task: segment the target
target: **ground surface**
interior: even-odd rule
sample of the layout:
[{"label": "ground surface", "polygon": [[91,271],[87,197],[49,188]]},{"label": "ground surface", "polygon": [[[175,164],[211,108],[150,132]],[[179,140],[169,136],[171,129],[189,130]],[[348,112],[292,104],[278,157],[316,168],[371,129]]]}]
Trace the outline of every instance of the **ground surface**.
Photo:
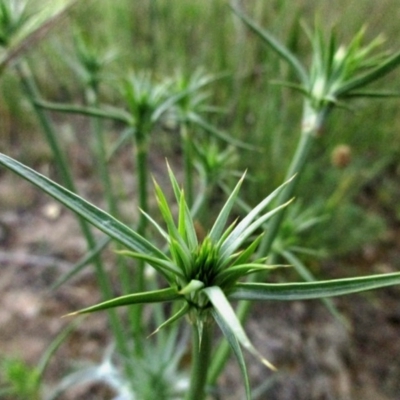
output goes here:
[{"label": "ground surface", "polygon": [[[258,348],[279,368],[279,374],[272,375],[252,359],[248,358],[254,386],[261,383],[270,384],[269,391],[259,398],[278,400],[400,400],[400,288],[389,289],[336,299],[335,304],[350,323],[352,330],[347,330],[331,316],[319,301],[256,305],[246,329]],[[48,290],[49,286],[84,254],[85,245],[72,215],[19,179],[1,171],[0,179],[0,357],[19,356],[34,365],[51,341],[70,321],[59,318],[64,314],[96,301],[100,298],[92,272],[84,272],[78,278],[54,292]],[[46,374],[47,380],[53,383],[70,369],[72,360],[99,360],[108,341],[107,322],[104,315],[99,314],[84,322],[57,352]],[[331,278],[356,274],[392,272],[400,269],[400,238],[398,229],[394,226],[389,239],[383,248],[364,249],[348,259],[327,262],[322,267],[322,273]],[[232,363],[222,381],[221,399],[240,399],[242,394],[237,367]],[[81,392],[74,393],[72,398],[93,399],[112,399],[111,394],[83,388]],[[87,196],[96,197],[96,186],[83,177],[79,182],[80,190]],[[345,270],[348,265],[359,266]]]}]

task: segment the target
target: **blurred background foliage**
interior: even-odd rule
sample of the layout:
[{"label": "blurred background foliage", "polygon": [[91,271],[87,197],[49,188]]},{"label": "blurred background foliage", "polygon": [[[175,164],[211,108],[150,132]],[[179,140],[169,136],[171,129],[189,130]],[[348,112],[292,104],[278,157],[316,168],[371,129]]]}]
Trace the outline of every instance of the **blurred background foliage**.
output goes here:
[{"label": "blurred background foliage", "polygon": [[[101,87],[102,99],[106,104],[117,104],[120,100],[115,81],[135,72],[145,71],[157,78],[171,77],[179,73],[190,73],[198,67],[204,68],[207,73],[224,75],[209,86],[211,102],[225,111],[209,114],[209,121],[232,137],[254,146],[253,150],[238,148],[235,169],[241,171],[248,169],[250,176],[242,193],[245,201],[254,204],[281,183],[297,142],[300,130],[301,97],[289,89],[278,86],[273,81],[290,79],[290,73],[277,57],[235,17],[224,0],[204,0],[196,2],[189,0],[112,0],[80,1],[71,11],[69,19],[63,21],[29,51],[28,57],[46,100],[81,103],[84,96],[82,86],[70,64],[73,58],[74,36],[78,31],[99,53],[111,52],[115,58],[106,66],[106,75]],[[352,109],[334,110],[313,151],[313,156],[298,188],[299,214],[310,209],[314,216],[324,216],[319,223],[299,233],[301,246],[324,250],[326,254],[338,256],[358,252],[366,245],[390,240],[389,231],[400,224],[399,189],[400,130],[399,103],[398,99],[378,100],[354,100]],[[371,1],[279,0],[262,1],[248,0],[240,2],[245,12],[287,45],[307,63],[312,48],[300,24],[311,26],[316,22],[328,31],[332,26],[345,44],[349,42],[354,34],[365,24],[367,43],[382,32],[386,39],[385,48],[393,50],[400,49],[399,26],[400,9],[394,0]],[[10,68],[2,77],[1,85],[0,116],[3,125],[0,134],[0,149],[7,153],[17,152],[22,161],[38,162],[52,155],[40,143],[40,134],[27,103],[21,100],[20,89]],[[166,130],[155,133],[161,138],[154,141],[166,148],[164,156],[179,155],[178,149],[174,149],[174,132]],[[400,91],[399,71],[376,83],[381,88]],[[45,1],[32,1],[32,8],[46,6]],[[80,141],[60,130],[66,136],[65,141]],[[119,126],[109,126],[110,131],[116,132]]]}]

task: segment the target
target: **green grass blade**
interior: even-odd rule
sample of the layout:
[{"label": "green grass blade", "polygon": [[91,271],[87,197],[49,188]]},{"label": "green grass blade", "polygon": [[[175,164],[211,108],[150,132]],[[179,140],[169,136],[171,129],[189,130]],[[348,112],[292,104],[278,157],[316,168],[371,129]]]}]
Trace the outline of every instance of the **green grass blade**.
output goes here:
[{"label": "green grass blade", "polygon": [[158,290],[138,293],[122,296],[109,300],[105,301],[89,307],[68,314],[65,316],[72,316],[89,313],[95,312],[117,307],[141,304],[170,302],[182,297],[178,293],[178,291],[174,288],[167,288]]},{"label": "green grass blade", "polygon": [[[266,214],[262,217],[257,219],[257,221],[252,224],[254,220],[260,212],[268,206],[277,196],[281,192],[284,187],[292,181],[294,177],[293,177],[287,181],[276,189],[247,214],[245,218],[238,224],[224,242],[221,247],[221,253],[229,256],[248,235],[269,218],[283,207],[287,205],[287,203],[278,207]],[[251,225],[252,225],[252,229],[247,229]]]},{"label": "green grass blade", "polygon": [[291,53],[288,48],[283,45],[266,30],[263,29],[256,24],[248,17],[244,14],[235,6],[231,5],[231,8],[233,11],[247,26],[251,30],[264,41],[284,60],[290,65],[302,83],[307,84],[308,80],[308,77],[305,69],[301,63],[294,54]]},{"label": "green grass blade", "polygon": [[0,164],[14,172],[41,189],[52,197],[83,218],[103,232],[129,249],[133,251],[152,255],[163,259],[167,258],[165,254],[149,242],[126,225],[117,220],[109,214],[90,203],[44,176],[13,159],[0,153]]},{"label": "green grass blade", "polygon": [[220,315],[219,313],[213,310],[212,314],[215,320],[219,326],[224,336],[228,342],[238,362],[242,376],[245,388],[246,398],[247,400],[251,400],[251,395],[250,384],[244,357],[241,349],[237,339],[234,333],[230,327]]},{"label": "green grass blade", "polygon": [[169,176],[176,200],[179,205],[178,226],[178,231],[181,237],[185,240],[188,247],[192,250],[196,248],[198,244],[197,237],[194,225],[193,219],[191,216],[190,211],[185,198],[184,191],[180,188],[175,176],[173,172],[168,163],[167,164],[168,172]]},{"label": "green grass blade", "polygon": [[202,290],[207,296],[212,304],[215,311],[228,327],[232,333],[243,347],[260,360],[264,365],[273,370],[277,369],[256,350],[247,336],[238,318],[235,313],[221,288],[217,286],[211,286]]},{"label": "green grass blade", "polygon": [[107,236],[99,241],[95,247],[86,254],[84,255],[82,259],[77,262],[77,263],[71,270],[64,274],[52,284],[50,290],[55,290],[68,281],[68,280],[73,278],[77,274],[85,267],[91,263],[95,257],[99,255],[104,248],[109,244],[111,239]]},{"label": "green grass blade", "polygon": [[177,275],[184,279],[183,275],[177,266],[173,263],[167,260],[157,258],[146,254],[128,251],[122,250],[117,252],[118,254],[145,261],[165,277],[169,281],[172,273],[172,277],[173,276]]},{"label": "green grass blade", "polygon": [[245,177],[245,173],[244,173],[232,192],[228,199],[224,205],[215,222],[208,236],[214,244],[216,243],[221,236],[223,232],[228,218],[232,209],[233,205],[234,205],[238,195],[238,193]]},{"label": "green grass blade", "polygon": [[168,244],[170,240],[170,239],[169,235],[149,214],[142,210],[140,210],[141,212],[145,217],[151,224],[151,225],[155,227],[156,229],[160,234],[166,241]]},{"label": "green grass blade", "polygon": [[258,151],[256,147],[254,146],[234,138],[227,133],[223,132],[207,122],[206,120],[199,115],[194,113],[190,113],[187,117],[188,122],[191,122],[201,128],[206,132],[215,137],[238,148],[240,148],[254,151]]},{"label": "green grass blade", "polygon": [[113,108],[106,109],[102,109],[91,107],[86,107],[73,104],[62,104],[36,100],[35,103],[38,107],[43,108],[47,110],[68,113],[84,115],[97,118],[101,118],[108,119],[123,123],[129,125],[131,124],[131,118],[130,114],[122,110],[117,109]]},{"label": "green grass blade", "polygon": [[[230,244],[229,246],[224,246],[224,252],[222,255],[223,258],[230,255],[257,229],[273,216],[279,212],[289,204],[293,201],[291,200],[279,206],[259,218],[237,236],[233,236],[234,240],[231,240],[229,236],[227,240]],[[224,244],[225,245],[225,241]]]},{"label": "green grass blade", "polygon": [[[246,263],[254,253],[261,241],[264,234],[260,234],[256,239],[252,240],[252,241],[249,246],[245,249],[236,257],[235,258],[233,263],[232,266],[239,265]],[[227,260],[230,261],[230,259]]]},{"label": "green grass blade", "polygon": [[332,280],[313,282],[272,284],[242,283],[238,283],[228,297],[234,300],[250,300],[254,301],[267,300],[278,300],[282,301],[316,299],[335,296],[346,295],[380,288],[400,284],[400,273],[390,273],[363,277],[338,279]]},{"label": "green grass blade", "polygon": [[[289,251],[283,251],[279,253],[284,258],[295,268],[297,272],[305,281],[310,282],[315,282],[316,280],[312,273],[309,270],[301,261],[296,255]],[[330,298],[322,298],[321,301],[332,315],[334,317],[340,322],[344,324],[349,329],[349,323],[336,307]]]},{"label": "green grass blade", "polygon": [[174,323],[187,314],[190,308],[189,304],[186,302],[184,302],[183,306],[173,315],[169,318],[163,323],[159,326],[158,326],[156,330],[149,335],[150,336],[151,336],[157,333],[162,329]]},{"label": "green grass blade", "polygon": [[349,81],[345,84],[340,87],[335,94],[338,96],[345,95],[349,92],[367,85],[376,80],[386,75],[398,67],[400,63],[400,51],[391,57],[385,62],[380,65],[369,72],[359,77],[353,79]]}]

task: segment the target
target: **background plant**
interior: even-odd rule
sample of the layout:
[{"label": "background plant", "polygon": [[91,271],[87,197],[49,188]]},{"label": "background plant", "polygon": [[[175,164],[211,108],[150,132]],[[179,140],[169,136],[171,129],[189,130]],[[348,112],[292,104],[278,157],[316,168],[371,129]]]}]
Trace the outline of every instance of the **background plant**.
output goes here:
[{"label": "background plant", "polygon": [[[197,199],[187,199],[190,205],[193,201],[195,211],[197,216],[202,216],[202,220],[205,214],[211,214],[214,204],[221,203],[223,195],[217,193],[217,197],[209,195],[213,192],[210,189],[210,182],[218,182],[222,183],[221,187],[229,194],[232,182],[227,171],[224,171],[223,166],[233,161],[246,166],[251,166],[253,159],[257,159],[258,168],[251,168],[252,179],[248,179],[245,184],[246,190],[242,191],[246,200],[250,205],[258,201],[257,197],[264,196],[267,188],[272,188],[281,183],[286,172],[286,165],[293,152],[293,138],[286,133],[291,129],[295,132],[297,130],[295,118],[287,118],[288,115],[296,115],[296,111],[292,112],[299,104],[290,99],[297,96],[288,96],[286,91],[272,86],[265,86],[266,79],[261,79],[266,76],[275,77],[275,73],[278,72],[281,80],[289,80],[292,82],[295,77],[292,72],[288,72],[284,67],[283,69],[275,56],[269,55],[271,52],[264,51],[256,41],[252,42],[252,46],[244,46],[245,40],[247,44],[246,31],[243,25],[236,20],[235,25],[231,25],[232,15],[225,11],[221,13],[221,4],[217,3],[213,3],[213,7],[209,7],[207,18],[214,15],[220,21],[221,15],[230,15],[224,24],[218,24],[223,27],[218,35],[218,39],[212,42],[217,43],[220,49],[218,58],[212,57],[208,58],[213,62],[208,62],[207,65],[217,65],[216,71],[231,69],[234,64],[235,70],[240,71],[240,75],[236,76],[235,79],[223,79],[216,81],[212,81],[213,103],[220,104],[229,104],[228,113],[211,115],[211,120],[219,122],[231,136],[235,138],[235,143],[240,142],[249,142],[250,138],[254,145],[259,148],[261,143],[266,154],[270,154],[270,157],[247,157],[243,155],[254,153],[247,153],[242,148],[236,149],[236,154],[240,155],[235,159],[231,160],[231,150],[224,152],[224,144],[216,142],[207,136],[207,141],[209,141],[211,147],[207,149],[207,145],[203,139],[206,135],[199,136],[199,143],[195,146],[200,150],[194,153],[197,165],[201,173],[199,179],[201,191],[200,192],[201,196]],[[97,132],[100,132],[98,124],[100,122],[99,117],[103,120],[106,130],[116,130],[119,124],[123,124],[128,127],[124,132],[118,135],[118,139],[110,147],[110,143],[117,135],[111,136],[108,134],[98,141],[93,153],[94,157],[99,157],[104,159],[104,149],[112,150],[107,154],[114,154],[114,158],[109,159],[105,162],[101,161],[100,165],[105,166],[112,166],[116,159],[120,155],[124,147],[129,147],[129,151],[133,150],[139,141],[135,139],[133,126],[134,127],[138,118],[132,118],[135,114],[134,108],[140,101],[131,102],[128,110],[126,107],[126,101],[116,89],[116,86],[110,85],[110,81],[102,81],[86,79],[85,86],[85,101],[88,107],[76,106],[73,112],[84,112],[93,119],[93,137],[100,137]],[[302,181],[297,188],[300,195],[307,193],[307,188],[311,186],[318,188],[320,198],[316,201],[319,205],[324,198],[326,194],[330,195],[332,184],[337,185],[337,191],[331,196],[327,209],[324,211],[332,212],[342,208],[344,203],[348,202],[349,194],[353,196],[357,195],[358,191],[354,186],[350,190],[346,188],[346,176],[338,170],[333,170],[329,165],[329,152],[323,151],[325,146],[334,146],[334,139],[328,139],[329,135],[323,135],[314,146],[314,150],[310,149],[311,157],[316,161],[311,161],[308,165],[307,171],[302,174]],[[115,17],[118,14],[113,14],[114,7],[110,7],[107,13],[109,20],[104,22],[113,25],[121,26],[124,22],[128,28],[127,31],[136,31],[134,37],[137,39],[135,49],[135,55],[140,53],[141,57],[135,57],[134,64],[144,70],[148,70],[148,66],[147,61],[151,60],[154,65],[144,81],[149,82],[148,88],[150,91],[157,86],[153,83],[163,81],[164,72],[168,57],[160,57],[161,51],[157,51],[157,48],[162,49],[166,44],[163,36],[158,28],[150,30],[150,36],[152,44],[150,53],[149,46],[140,47],[146,40],[140,41],[147,37],[145,32],[149,32],[149,27],[144,24],[132,26],[132,22],[121,16]],[[68,81],[68,73],[56,74],[53,80],[54,85],[44,84],[43,75],[41,75],[47,68],[29,68],[34,71],[34,75],[37,79],[37,83],[42,83],[42,94],[36,91],[31,98],[32,104],[38,114],[43,113],[41,118],[45,117],[48,122],[53,123],[48,117],[52,114],[43,111],[44,104],[39,98],[44,95],[48,98],[52,98],[57,92],[57,88],[68,85],[71,97],[71,101],[67,103],[68,108],[72,102],[79,105],[80,101],[76,102],[77,93],[82,89],[77,87],[76,82]],[[187,17],[189,10],[193,18],[201,11],[201,7],[196,5],[188,5],[186,9],[173,9],[169,7],[162,1],[148,3],[144,2],[134,8],[135,13],[149,13],[152,27],[158,27],[163,23],[167,24],[170,18],[176,18]],[[295,25],[290,22],[286,22],[285,30],[289,37],[288,44],[290,51],[306,49],[306,45],[300,40],[301,36]],[[384,159],[385,161],[380,168],[378,162],[375,171],[373,168],[370,174],[363,175],[363,179],[351,178],[351,171],[347,170],[349,173],[348,179],[356,179],[360,183],[359,187],[361,191],[363,186],[375,178],[373,177],[385,168],[393,163],[393,158],[395,151]],[[87,255],[86,255],[77,266],[78,269],[89,264],[103,247],[106,241],[97,243]],[[102,63],[92,62],[96,57],[92,58],[91,50],[81,43],[78,52],[80,52],[81,60],[87,63],[87,66],[94,66],[95,68]],[[226,46],[224,35],[220,32],[236,32],[228,37],[235,37],[237,52],[226,53],[222,51]],[[310,243],[316,244],[316,237],[321,237],[320,233],[326,230],[326,224],[322,224],[315,225],[308,239]],[[288,249],[287,245],[293,242],[295,231],[289,229],[289,235],[286,239],[283,235],[281,242],[285,243],[286,249],[280,249],[277,242],[275,248],[276,254],[284,255],[284,251]],[[146,147],[152,143],[149,140],[151,131],[151,136],[158,139],[161,132],[160,125],[156,122],[148,131],[146,135]],[[285,12],[287,5],[285,2],[280,2],[279,6],[274,10],[275,22],[279,26],[278,21],[283,21]],[[246,11],[250,13],[254,12],[255,16],[262,15],[267,6],[258,6],[248,3]],[[346,222],[351,226],[351,219],[365,220],[365,213],[358,207],[359,213],[347,213],[351,218],[345,218]],[[124,265],[127,261],[120,257],[121,269],[122,277],[125,272],[129,276],[130,274],[134,275],[134,271],[129,264]],[[263,101],[251,94],[254,87],[264,95],[268,92],[270,101]],[[315,104],[319,107],[325,107],[332,99],[325,93]],[[334,127],[336,123],[332,120],[328,125],[327,130],[331,132],[340,132],[341,136],[346,137],[340,124],[340,130]],[[303,196],[303,207],[307,210],[315,207],[315,200],[310,200]],[[288,121],[287,126],[282,126],[278,129],[273,129],[273,134],[265,134],[275,126],[278,119]],[[326,167],[327,173],[327,179],[320,179],[318,175],[315,171],[321,170],[320,163]],[[184,100],[186,95],[195,94],[184,90],[185,96],[179,97],[175,97],[173,102],[169,102],[168,106],[173,106],[175,101],[177,106],[180,100]],[[189,182],[192,177],[191,173],[186,173],[188,178],[185,189],[188,193],[193,192],[191,188],[194,184]],[[246,64],[239,62],[245,58],[244,56],[236,57],[240,51],[248,51],[250,56],[246,60]],[[102,88],[96,95],[98,102],[92,104],[93,94],[93,88],[98,85],[97,89]],[[108,200],[109,206],[109,211],[117,204],[120,199],[116,195],[113,201]],[[307,94],[307,90],[315,93],[316,85],[312,85],[312,90],[308,87],[296,87]],[[131,283],[126,279],[121,279],[122,283],[128,282],[123,290],[124,293],[129,293]],[[119,107],[117,111],[117,108],[103,107],[103,104],[109,104],[112,102],[117,102]],[[314,54],[318,54],[321,49],[318,49],[319,39],[313,39],[315,49]],[[40,65],[33,55],[30,60],[31,67]],[[56,71],[65,71],[61,65],[55,63],[52,67]],[[31,77],[30,73],[26,74],[27,69],[23,66],[21,78]],[[360,237],[365,238],[366,229],[360,226]],[[163,316],[163,309],[159,307],[156,313],[160,314],[158,318],[162,320]],[[265,64],[263,63],[260,71],[261,61],[261,57],[267,57],[269,62]],[[145,285],[151,287],[157,283],[153,280],[148,280]],[[42,52],[49,54],[49,50],[44,47],[38,50],[38,55]],[[185,122],[184,113],[182,109],[179,120],[180,123]],[[133,86],[134,77],[131,81],[125,81],[125,88],[131,84],[131,90]],[[339,218],[331,220],[332,230],[336,230],[333,224],[340,220]],[[115,195],[115,183],[114,181],[109,192]],[[65,156],[55,154],[54,158],[57,162]],[[206,59],[207,55],[205,51],[200,53],[199,58]],[[200,35],[202,38],[211,36],[213,33],[208,31],[206,35]],[[217,132],[221,132],[221,129],[216,130],[210,123],[211,131]],[[96,29],[95,27],[91,28],[85,22],[85,30]],[[358,176],[357,166],[354,166],[354,176]],[[143,180],[144,183],[141,188],[147,186],[147,179]],[[147,162],[138,162],[137,165],[147,165]],[[136,225],[138,220],[133,216],[133,224]],[[193,170],[192,165],[188,164],[187,170]],[[77,12],[75,16],[78,21],[81,16]],[[141,204],[146,204],[148,198],[144,195],[144,202]],[[111,213],[118,217],[118,211],[116,210]],[[193,60],[186,60],[189,64],[193,66]],[[265,170],[269,171],[267,180],[265,177]],[[125,10],[130,10],[131,5],[127,4]],[[53,138],[57,136],[58,142],[62,137],[53,134]],[[103,179],[103,187],[106,188],[106,179]],[[125,329],[128,337],[131,328]],[[123,338],[121,343],[125,342],[127,344],[129,340]],[[267,74],[269,67],[274,74]],[[374,226],[371,222],[369,226],[367,223],[365,228]],[[108,122],[105,118],[112,119],[113,123]],[[367,147],[370,145],[363,141],[363,145]],[[116,68],[111,65],[106,67],[111,69]],[[12,75],[7,73],[2,80],[7,79],[7,75]],[[157,148],[152,144],[152,152]],[[264,163],[272,163],[266,168]],[[185,52],[181,52],[184,60],[185,58]],[[101,43],[100,33],[97,40]],[[318,242],[318,245],[324,246],[324,243]],[[194,97],[194,105],[198,104]],[[140,90],[133,89],[137,94]],[[173,44],[169,41],[168,45],[169,47]],[[351,121],[355,121],[358,118],[352,118]],[[238,199],[239,205],[243,199]],[[350,203],[347,209],[350,209],[352,205]],[[255,134],[249,135],[250,130]],[[191,154],[184,151],[184,155]],[[236,165],[230,163],[234,169]],[[147,192],[147,190],[142,190],[141,193]],[[360,240],[359,244],[366,243]],[[314,76],[316,73],[317,69],[314,69]],[[57,107],[62,108],[58,102]],[[107,9],[107,4],[102,6]],[[322,67],[319,72],[324,72]],[[187,96],[190,101],[192,96]],[[375,146],[374,152],[379,147]],[[208,201],[203,200],[208,196]],[[300,248],[304,243],[299,243]],[[350,244],[350,249],[355,249]],[[179,50],[173,54],[179,54]],[[254,63],[248,63],[249,59]],[[88,95],[88,89],[92,94]],[[266,118],[270,121],[266,124]],[[220,153],[215,149],[221,149]],[[147,209],[147,205],[141,207]],[[340,249],[340,243],[336,248]],[[117,332],[122,331],[118,327]],[[181,35],[182,39],[187,36]],[[136,100],[141,99],[139,95]],[[356,144],[356,139],[352,139]],[[188,70],[192,69],[189,65]],[[49,104],[45,105],[48,109]],[[186,137],[182,135],[183,140]],[[104,146],[101,152],[101,146]],[[209,151],[209,149],[214,149],[213,151]],[[136,318],[132,316],[133,321]],[[193,36],[196,38],[197,33]],[[97,81],[96,85],[92,84]],[[49,90],[50,86],[54,87]],[[368,237],[373,238],[370,234]],[[334,251],[330,248],[331,253]],[[300,258],[298,261],[303,262]],[[318,37],[322,37],[321,33]],[[63,100],[62,104],[66,104]],[[271,160],[275,160],[273,164]],[[338,181],[342,178],[342,182]],[[330,243],[327,239],[326,243]],[[128,16],[128,13],[123,14]],[[84,79],[86,74],[83,74]],[[121,112],[122,108],[125,111]],[[348,138],[343,141],[348,141]],[[130,147],[133,143],[133,148]],[[184,143],[182,148],[185,148]],[[60,171],[63,171],[61,166]],[[329,235],[324,236],[329,238]],[[92,37],[95,35],[88,35]],[[244,169],[240,167],[237,169]],[[204,222],[208,219],[207,217]]]}]

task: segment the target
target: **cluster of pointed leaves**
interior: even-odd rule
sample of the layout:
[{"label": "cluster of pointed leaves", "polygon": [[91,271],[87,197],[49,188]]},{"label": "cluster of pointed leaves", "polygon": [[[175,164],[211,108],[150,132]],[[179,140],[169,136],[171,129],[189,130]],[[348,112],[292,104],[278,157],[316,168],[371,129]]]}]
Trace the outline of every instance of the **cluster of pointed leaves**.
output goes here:
[{"label": "cluster of pointed leaves", "polygon": [[[175,197],[179,205],[179,214],[176,222],[163,192],[156,182],[155,190],[159,208],[166,226],[166,230],[148,214],[144,213],[146,217],[167,242],[169,249],[168,255],[157,250],[149,252],[133,251],[121,251],[124,255],[145,261],[161,274],[169,284],[169,288],[123,296],[79,311],[75,314],[91,312],[126,305],[149,302],[182,301],[182,308],[158,329],[178,320],[187,314],[199,329],[213,316],[226,336],[239,343],[261,359],[269,367],[274,368],[271,364],[259,355],[249,341],[227,298],[239,280],[247,275],[275,267],[265,265],[265,258],[251,260],[263,234],[256,236],[244,250],[240,250],[258,228],[286,205],[281,205],[267,212],[263,212],[284,186],[279,187],[252,210],[238,223],[234,222],[225,230],[231,210],[236,201],[244,176],[239,181],[215,221],[210,231],[202,241],[198,240],[194,222],[183,192],[170,169],[169,174]],[[148,247],[153,246],[148,242]]]},{"label": "cluster of pointed leaves", "polygon": [[290,66],[300,80],[300,84],[285,82],[281,83],[303,93],[309,100],[312,107],[317,111],[327,106],[336,105],[343,105],[340,101],[346,98],[363,96],[372,97],[380,97],[399,96],[399,93],[389,92],[360,90],[367,85],[384,76],[400,65],[400,53],[382,52],[374,53],[383,42],[382,36],[378,37],[365,47],[363,43],[365,28],[363,28],[356,34],[348,45],[338,45],[336,35],[332,32],[329,37],[325,38],[320,28],[316,27],[314,32],[310,32],[306,26],[305,30],[313,49],[311,64],[309,72],[299,59],[285,46],[281,43],[269,32],[258,25],[236,7],[232,6],[233,10],[239,18]]},{"label": "cluster of pointed leaves", "polygon": [[[241,283],[239,279],[254,272],[272,267],[265,265],[265,258],[254,260],[250,259],[260,240],[260,236],[253,238],[253,234],[270,218],[286,205],[282,205],[268,212],[263,212],[284,187],[280,187],[248,213],[241,221],[225,228],[231,210],[237,197],[243,177],[239,182],[223,207],[209,233],[202,242],[198,242],[192,217],[185,201],[184,193],[179,187],[173,174],[169,172],[175,196],[179,204],[179,213],[176,224],[166,198],[157,184],[156,193],[160,209],[166,225],[166,230],[146,214],[147,217],[169,244],[169,253],[162,252],[159,248],[130,228],[99,208],[42,175],[6,155],[0,154],[0,164],[32,183],[128,249],[124,254],[139,259],[143,259],[165,278],[169,286],[158,290],[132,294],[110,300],[71,314],[88,313],[115,307],[144,303],[181,301],[182,305],[179,311],[163,324],[160,328],[173,322],[188,314],[200,328],[205,316],[208,322],[212,317],[220,327],[238,360],[243,375],[248,399],[251,399],[248,376],[240,345],[258,357],[267,366],[275,368],[255,350],[244,331],[230,304],[230,300],[281,300],[279,301],[314,299],[349,294],[392,285],[400,284],[400,273],[383,274],[363,277],[311,282],[270,284],[266,283]],[[248,244],[250,236],[252,241]]]}]

